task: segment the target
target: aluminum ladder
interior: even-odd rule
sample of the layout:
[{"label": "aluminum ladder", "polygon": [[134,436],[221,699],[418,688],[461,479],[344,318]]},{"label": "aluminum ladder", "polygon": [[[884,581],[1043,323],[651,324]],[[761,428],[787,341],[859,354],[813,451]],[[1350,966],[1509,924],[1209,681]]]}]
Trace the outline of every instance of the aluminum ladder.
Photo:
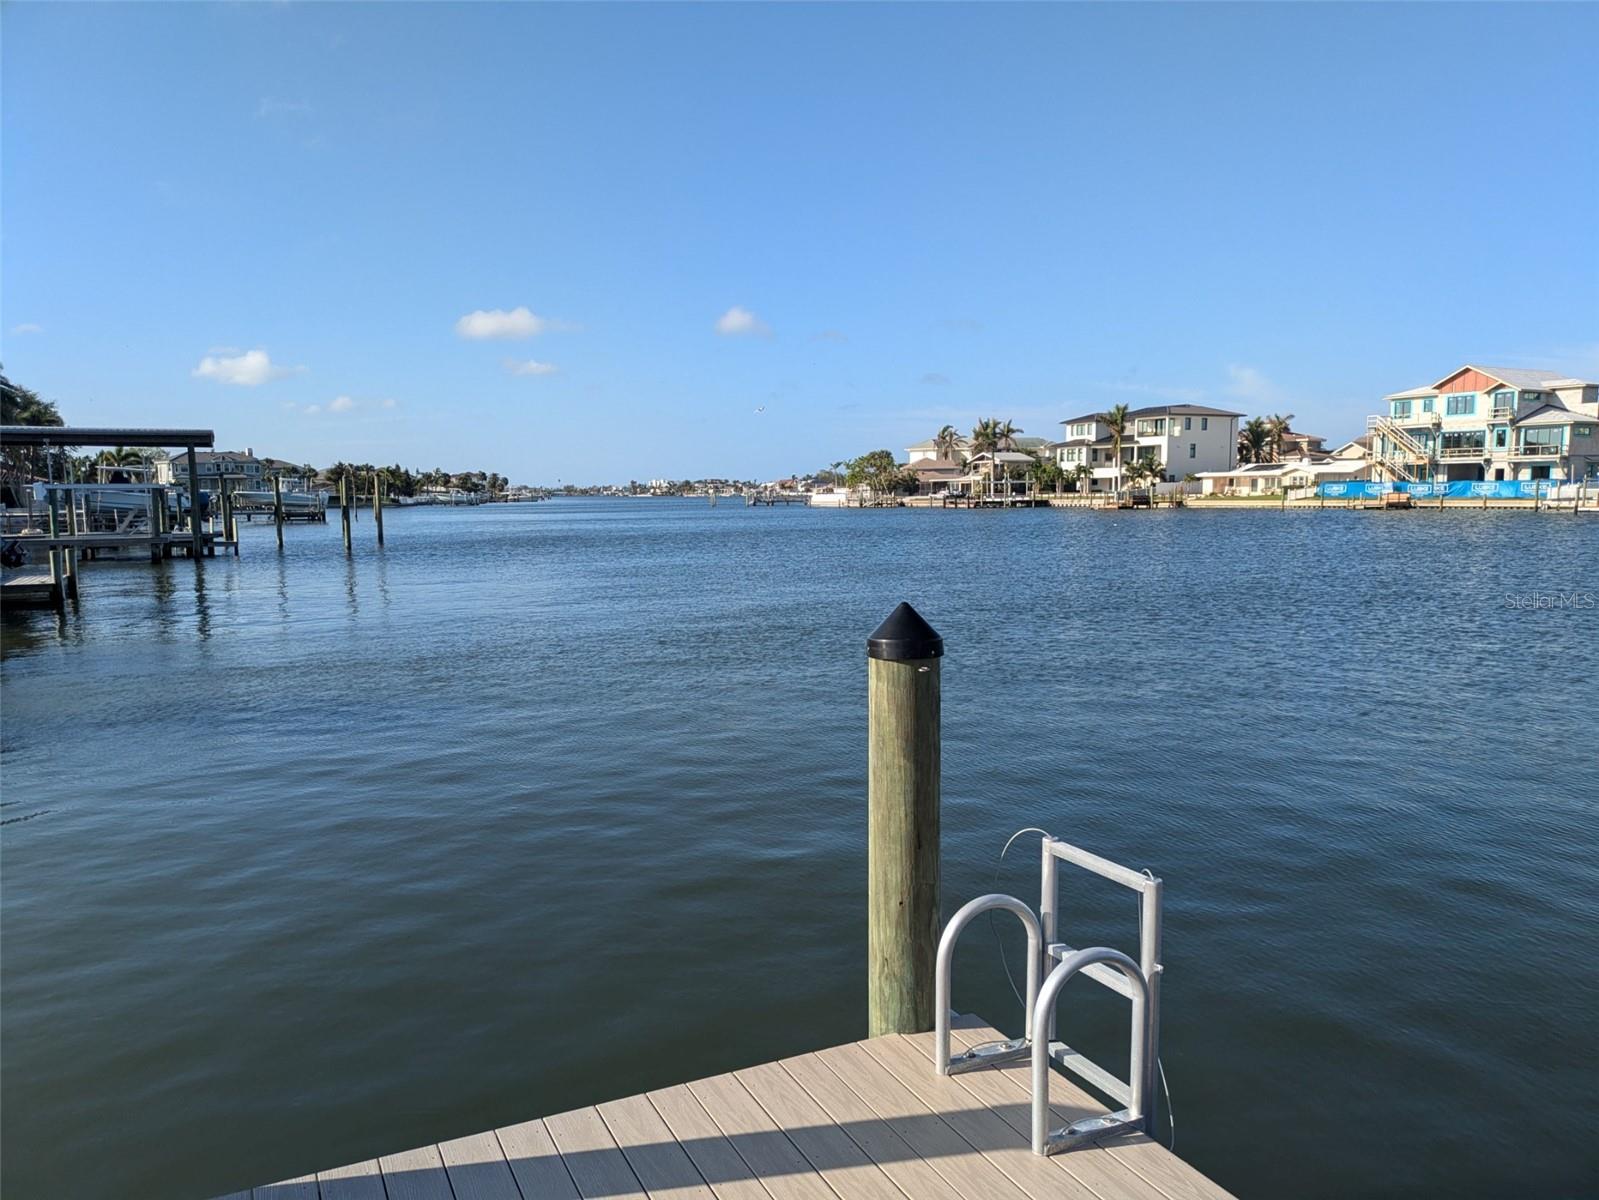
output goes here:
[{"label": "aluminum ladder", "polygon": [[[1159,990],[1161,974],[1162,880],[1147,873],[1134,871],[1076,846],[1046,835],[1042,840],[1041,899],[1038,917],[1021,899],[996,893],[973,898],[950,918],[939,942],[936,969],[934,1072],[942,1077],[1025,1058],[1031,1059],[1031,1146],[1035,1154],[1051,1155],[1122,1133],[1149,1132],[1153,1124],[1154,1080],[1158,1058]],[[1026,1016],[1023,1037],[980,1045],[959,1055],[950,1055],[951,972],[954,949],[961,932],[976,916],[997,909],[1015,914],[1028,936]],[[1058,869],[1062,861],[1135,891],[1139,897],[1139,960],[1106,946],[1080,950],[1058,940]],[[1069,1046],[1053,1040],[1057,1002],[1065,985],[1079,973],[1131,1000],[1130,1079],[1125,1082]],[[1051,1060],[1125,1106],[1119,1111],[1050,1130],[1049,1067]]]}]

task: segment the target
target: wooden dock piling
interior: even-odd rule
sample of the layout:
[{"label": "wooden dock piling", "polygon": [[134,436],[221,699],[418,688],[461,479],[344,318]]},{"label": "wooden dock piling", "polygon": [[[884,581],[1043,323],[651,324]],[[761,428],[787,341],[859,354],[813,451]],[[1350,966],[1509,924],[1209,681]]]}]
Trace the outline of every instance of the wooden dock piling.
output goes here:
[{"label": "wooden dock piling", "polygon": [[[65,575],[64,566],[65,550],[57,548],[52,542],[47,552],[51,590],[51,601],[58,607],[64,607],[65,589]],[[46,501],[47,531],[50,538],[55,539],[59,533],[57,492],[52,488],[47,491]]]},{"label": "wooden dock piling", "polygon": [[284,513],[281,489],[281,476],[273,475],[273,512],[276,530],[277,549],[282,550],[284,545]]},{"label": "wooden dock piling", "polygon": [[373,512],[376,527],[377,543],[380,547],[384,545],[383,506],[382,493],[382,482],[380,477],[374,474],[373,481],[373,494],[372,498]]},{"label": "wooden dock piling", "polygon": [[342,533],[344,548],[347,555],[352,554],[351,509],[351,500],[348,476],[341,475],[339,483],[339,491]]},{"label": "wooden dock piling", "polygon": [[192,545],[191,554],[197,560],[201,557],[204,541],[200,517],[200,506],[201,502],[195,446],[190,445],[186,452],[190,510],[190,521],[189,526],[192,536]]},{"label": "wooden dock piling", "polygon": [[934,969],[940,918],[940,728],[942,639],[908,603],[901,603],[868,639],[868,1010],[870,1036],[929,1031],[934,1024]]}]

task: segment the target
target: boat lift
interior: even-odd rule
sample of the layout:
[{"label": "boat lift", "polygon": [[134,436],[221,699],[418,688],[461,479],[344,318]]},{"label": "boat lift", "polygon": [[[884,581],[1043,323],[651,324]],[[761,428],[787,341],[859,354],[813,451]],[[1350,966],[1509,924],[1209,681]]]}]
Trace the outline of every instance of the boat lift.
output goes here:
[{"label": "boat lift", "polygon": [[[1154,1079],[1158,1061],[1159,999],[1163,882],[1149,873],[1132,870],[1047,834],[1042,840],[1041,901],[1037,918],[1024,901],[998,893],[977,897],[958,910],[948,921],[938,947],[935,976],[935,1073],[942,1077],[1025,1058],[1031,1062],[1031,1124],[1033,1153],[1047,1156],[1120,1134],[1150,1131],[1153,1125]],[[1028,937],[1026,1014],[1023,1037],[984,1044],[951,1056],[951,970],[955,945],[962,931],[979,914],[997,910],[1012,912],[1022,922]],[[1139,893],[1139,955],[1138,960],[1107,946],[1079,950],[1058,940],[1058,866],[1063,861]],[[1056,1008],[1063,987],[1079,973],[1131,1000],[1130,1078],[1125,1082],[1066,1044],[1054,1040]],[[1115,1113],[1081,1119],[1059,1129],[1050,1130],[1049,1067],[1051,1060],[1125,1106]]]}]

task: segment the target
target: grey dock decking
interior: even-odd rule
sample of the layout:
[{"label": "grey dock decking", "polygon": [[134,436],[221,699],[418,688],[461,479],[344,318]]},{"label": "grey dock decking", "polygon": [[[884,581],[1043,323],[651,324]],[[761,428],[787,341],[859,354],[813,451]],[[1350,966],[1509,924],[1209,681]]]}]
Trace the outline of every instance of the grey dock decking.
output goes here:
[{"label": "grey dock decking", "polygon": [[[1024,1061],[941,1079],[931,1072],[932,1034],[886,1036],[815,1052],[231,1194],[218,1200],[911,1200],[1209,1200],[1229,1194],[1147,1136],[1132,1136],[1046,1158],[1033,1155],[1029,1145],[1028,1066]],[[1060,1123],[1106,1109],[1056,1070],[1050,1095]],[[958,1019],[953,1038],[961,1048],[1002,1036],[976,1020]]]},{"label": "grey dock decking", "polygon": [[32,570],[6,574],[0,578],[0,603],[7,605],[32,606],[54,606],[57,602],[56,585],[48,571]]}]

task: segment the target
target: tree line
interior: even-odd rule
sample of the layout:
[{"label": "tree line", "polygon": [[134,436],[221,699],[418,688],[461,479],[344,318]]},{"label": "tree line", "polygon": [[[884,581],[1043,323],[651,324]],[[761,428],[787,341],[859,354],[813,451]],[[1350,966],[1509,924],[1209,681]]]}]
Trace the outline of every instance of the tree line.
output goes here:
[{"label": "tree line", "polygon": [[[453,488],[461,491],[491,495],[501,494],[511,486],[507,478],[497,473],[478,471],[449,472],[442,469],[414,470],[398,464],[387,466],[339,461],[322,470],[308,463],[288,469],[271,470],[268,474],[291,474],[301,476],[309,486],[329,485],[336,488],[341,479],[352,488],[369,491],[373,479],[378,477],[388,495],[416,496],[431,488]],[[0,372],[0,425],[62,427],[65,423],[57,406],[23,385],[17,384]],[[93,480],[100,466],[131,468],[148,467],[154,459],[149,451],[118,446],[87,457],[55,451],[55,470],[71,466],[79,479]],[[53,468],[46,451],[35,448],[5,447],[3,465],[6,476],[15,483],[48,476]]]}]

